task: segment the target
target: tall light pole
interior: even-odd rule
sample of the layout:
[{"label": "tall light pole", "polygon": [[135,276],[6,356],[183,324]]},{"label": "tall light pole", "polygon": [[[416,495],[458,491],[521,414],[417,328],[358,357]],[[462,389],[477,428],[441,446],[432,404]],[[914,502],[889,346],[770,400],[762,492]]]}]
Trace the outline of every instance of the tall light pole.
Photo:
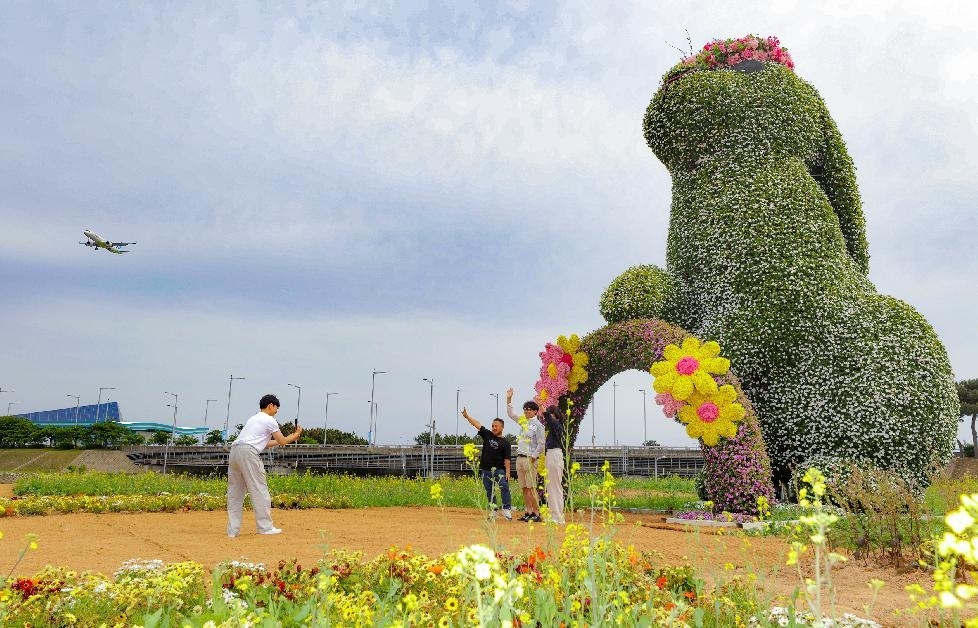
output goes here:
[{"label": "tall light pole", "polygon": [[79,411],[80,403],[80,396],[78,395],[67,394],[66,397],[71,397],[76,399],[75,424],[77,428],[78,422]]},{"label": "tall light pole", "polygon": [[205,402],[205,413],[203,423],[205,430],[205,434],[201,435],[201,444],[204,444],[204,440],[206,437],[207,420],[208,416],[209,404],[211,402],[217,402],[217,399],[207,399]]},{"label": "tall light pole", "polygon": [[340,393],[334,392],[326,392],[326,401],[324,421],[324,436],[323,445],[326,445],[326,441],[327,437],[326,434],[326,430],[328,422],[328,413],[329,397],[332,395],[337,395]]},{"label": "tall light pole", "polygon": [[374,398],[375,392],[375,379],[377,374],[383,374],[387,371],[379,371],[373,368],[372,373],[372,378],[370,404],[370,408],[371,412],[370,417],[370,426],[368,430],[368,445],[372,445],[376,443],[376,419]]},{"label": "tall light pole", "polygon": [[616,396],[617,382],[613,382],[613,442],[614,446],[618,445],[616,434]]},{"label": "tall light pole", "polygon": [[242,377],[236,377],[231,374],[229,376],[229,389],[228,396],[227,413],[223,431],[222,436],[222,440],[226,442],[227,438],[229,423],[231,404],[231,397],[232,385],[234,380],[242,380],[246,378]]},{"label": "tall light pole", "polygon": [[594,397],[592,397],[591,404],[592,427],[591,442],[592,447],[595,446],[595,405],[596,405]]},{"label": "tall light pole", "polygon": [[96,412],[95,423],[99,422],[101,400],[102,392],[106,390],[115,390],[115,387],[99,387],[97,406]]},{"label": "tall light pole", "polygon": [[459,422],[458,418],[460,413],[459,408],[460,394],[463,390],[457,387],[456,394],[456,411],[455,415],[456,421],[455,444],[457,447],[459,443]]},{"label": "tall light pole", "polygon": [[207,420],[208,416],[209,404],[211,402],[217,402],[217,400],[215,399],[207,399],[205,402],[205,414],[203,422],[203,425],[206,429],[207,425]]},{"label": "tall light pole", "polygon": [[287,385],[297,389],[298,391],[297,408],[295,418],[295,425],[298,426],[299,420],[300,415],[299,415],[301,404],[301,385],[298,385],[290,383]]},{"label": "tall light pole", "polygon": [[174,396],[174,402],[171,404],[165,404],[169,407],[173,407],[173,423],[170,437],[167,441],[164,454],[163,474],[166,474],[168,451],[171,443],[173,442],[174,438],[177,421],[178,401],[178,396],[176,393],[166,392],[165,390],[164,394],[168,394]]},{"label": "tall light pole", "polygon": [[496,412],[495,417],[498,418],[499,416],[499,393],[491,393],[488,395],[495,397],[496,405]]},{"label": "tall light pole", "polygon": [[434,451],[436,434],[435,427],[435,422],[433,416],[433,387],[434,383],[433,378],[423,378],[422,381],[429,383],[430,394],[429,411],[429,424],[426,426],[429,428],[430,438],[430,466],[429,477],[434,477]]},{"label": "tall light pole", "polygon": [[7,415],[10,416],[11,408],[12,405],[18,405],[22,402],[16,401],[9,401],[7,407]]},{"label": "tall light pole", "polygon": [[646,389],[638,389],[642,393],[643,401],[643,425],[644,437],[642,445],[644,446],[648,442],[647,433],[647,424],[646,401]]}]

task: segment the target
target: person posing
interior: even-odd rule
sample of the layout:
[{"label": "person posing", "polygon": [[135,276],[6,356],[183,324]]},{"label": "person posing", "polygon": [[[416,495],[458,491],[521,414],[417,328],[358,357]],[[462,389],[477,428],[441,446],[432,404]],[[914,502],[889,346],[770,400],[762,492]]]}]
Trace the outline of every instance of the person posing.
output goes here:
[{"label": "person posing", "polygon": [[301,436],[302,428],[297,425],[294,432],[287,437],[283,435],[275,418],[280,406],[278,398],[270,394],[262,397],[259,402],[260,412],[249,418],[236,438],[230,449],[228,469],[227,507],[228,517],[227,533],[230,538],[238,536],[242,522],[244,497],[246,493],[250,496],[259,534],[280,534],[282,530],[274,526],[271,516],[271,500],[268,488],[265,468],[259,454],[267,448],[294,443]]},{"label": "person posing", "polygon": [[520,424],[521,430],[516,442],[516,470],[518,482],[523,494],[525,506],[525,513],[519,520],[537,522],[541,521],[539,506],[536,493],[537,477],[536,469],[537,459],[542,453],[544,448],[544,433],[543,426],[537,418],[539,410],[538,404],[533,401],[528,401],[523,404],[523,420],[514,412],[512,404],[513,388],[506,391],[507,409],[508,416]]},{"label": "person posing", "polygon": [[564,524],[564,493],[563,489],[564,459],[564,425],[560,410],[557,406],[550,406],[543,412],[542,421],[546,431],[545,447],[546,451],[546,486],[547,504],[551,518],[555,523]]},{"label": "person posing", "polygon": [[461,414],[477,431],[482,440],[482,447],[480,459],[480,476],[487,495],[490,512],[495,510],[496,501],[494,496],[495,488],[499,487],[501,495],[503,516],[508,520],[512,520],[511,497],[508,479],[510,475],[511,445],[503,435],[504,421],[498,417],[493,420],[490,431],[468,413],[464,406]]}]

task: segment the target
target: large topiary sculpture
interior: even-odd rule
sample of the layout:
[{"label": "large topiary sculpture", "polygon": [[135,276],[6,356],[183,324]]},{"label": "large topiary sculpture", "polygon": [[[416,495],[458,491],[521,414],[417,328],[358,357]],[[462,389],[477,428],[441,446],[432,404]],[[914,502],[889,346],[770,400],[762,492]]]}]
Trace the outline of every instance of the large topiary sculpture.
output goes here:
[{"label": "large topiary sculpture", "polygon": [[648,145],[672,174],[673,194],[665,271],[651,265],[630,270],[614,282],[602,298],[601,309],[609,323],[640,317],[661,317],[698,337],[720,342],[757,414],[776,479],[787,480],[793,467],[815,458],[856,459],[896,470],[911,479],[924,481],[930,463],[949,460],[957,424],[958,400],[946,352],[930,325],[911,306],[878,292],[867,278],[869,254],[854,167],[838,130],[816,89],[795,75],[791,58],[775,39],[750,36],[737,40],[715,41],[667,72],[646,113],[643,128]]}]

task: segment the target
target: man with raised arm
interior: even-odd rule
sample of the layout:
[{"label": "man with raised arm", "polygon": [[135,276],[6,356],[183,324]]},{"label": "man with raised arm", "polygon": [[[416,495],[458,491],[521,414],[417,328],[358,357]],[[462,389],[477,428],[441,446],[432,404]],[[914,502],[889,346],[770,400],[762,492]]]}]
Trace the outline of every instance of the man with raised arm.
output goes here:
[{"label": "man with raised arm", "polygon": [[537,498],[537,474],[536,470],[537,460],[544,450],[544,428],[538,419],[539,405],[533,401],[528,401],[523,404],[523,417],[516,415],[512,405],[513,389],[509,388],[506,392],[506,405],[509,418],[519,423],[521,430],[516,442],[516,469],[518,482],[523,494],[525,505],[525,513],[519,520],[538,522],[542,521]]},{"label": "man with raised arm", "polygon": [[500,487],[503,516],[508,520],[512,520],[511,497],[508,479],[510,475],[511,446],[509,442],[503,435],[504,421],[498,417],[493,420],[490,431],[468,413],[464,406],[461,414],[477,431],[482,440],[482,449],[480,459],[479,471],[488,500],[491,517],[496,507],[494,495],[496,486]]}]

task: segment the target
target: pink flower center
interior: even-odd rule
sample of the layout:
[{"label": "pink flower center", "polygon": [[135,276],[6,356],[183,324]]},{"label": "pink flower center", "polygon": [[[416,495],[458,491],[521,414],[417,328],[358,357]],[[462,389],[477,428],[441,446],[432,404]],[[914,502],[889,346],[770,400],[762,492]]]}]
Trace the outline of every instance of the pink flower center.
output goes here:
[{"label": "pink flower center", "polygon": [[710,423],[716,420],[719,415],[719,408],[712,402],[706,401],[697,408],[697,414],[700,419],[705,422]]},{"label": "pink flower center", "polygon": [[676,371],[683,375],[692,375],[699,367],[699,361],[695,358],[691,356],[685,356],[677,362]]}]

